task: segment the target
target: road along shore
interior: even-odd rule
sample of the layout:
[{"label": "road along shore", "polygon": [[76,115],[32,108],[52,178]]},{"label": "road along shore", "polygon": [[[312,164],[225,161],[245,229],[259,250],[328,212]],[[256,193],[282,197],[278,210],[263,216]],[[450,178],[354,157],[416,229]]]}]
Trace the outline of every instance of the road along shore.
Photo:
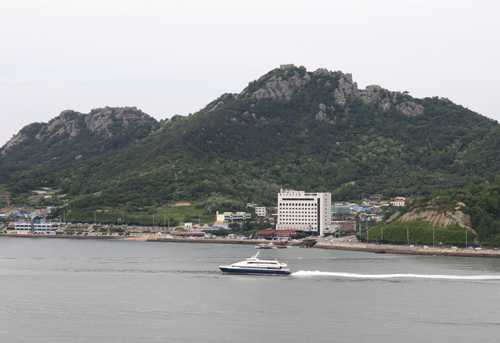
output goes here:
[{"label": "road along shore", "polygon": [[413,255],[445,256],[468,257],[481,257],[500,258],[500,250],[486,249],[478,250],[461,248],[457,249],[436,247],[429,247],[425,248],[420,246],[411,247],[400,245],[392,245],[386,244],[380,245],[368,243],[340,242],[318,242],[313,246],[316,248],[342,250],[367,252],[376,253],[408,254]]}]

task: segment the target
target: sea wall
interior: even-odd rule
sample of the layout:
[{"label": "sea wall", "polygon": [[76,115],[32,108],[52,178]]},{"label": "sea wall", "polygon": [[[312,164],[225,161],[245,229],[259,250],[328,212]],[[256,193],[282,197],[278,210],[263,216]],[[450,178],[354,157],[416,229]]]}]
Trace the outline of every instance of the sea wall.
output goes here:
[{"label": "sea wall", "polygon": [[88,239],[121,240],[129,240],[155,242],[173,242],[196,243],[208,243],[231,244],[239,244],[256,245],[262,243],[268,243],[273,242],[274,245],[282,245],[287,243],[280,241],[239,239],[214,238],[210,239],[204,238],[170,238],[155,236],[124,236],[78,235],[44,235],[22,234],[0,234],[0,237],[30,238],[39,238],[56,239],[60,238],[69,239]]},{"label": "sea wall", "polygon": [[[312,247],[323,249],[329,249],[378,253],[406,254],[413,255],[444,256],[469,257],[479,257],[500,258],[500,250],[486,249],[478,250],[461,248],[457,249],[433,247],[424,248],[420,246],[411,247],[400,245],[392,245],[384,244],[380,245],[368,243],[340,242],[318,242]],[[249,240],[233,239],[215,238],[211,239],[199,238],[169,238],[153,236],[109,236],[53,235],[38,235],[0,234],[0,237],[31,238],[39,238],[56,239],[60,238],[67,239],[84,239],[119,240],[128,240],[154,242],[210,243],[225,244],[233,244],[256,245],[262,243],[269,243],[271,241],[261,240]],[[277,241],[272,241],[276,245],[285,244],[285,242]]]},{"label": "sea wall", "polygon": [[149,237],[147,241],[150,242],[173,242],[196,243],[209,243],[232,244],[239,244],[256,245],[262,243],[268,243],[273,242],[274,245],[282,245],[287,243],[280,241],[275,241],[257,240],[247,239],[243,240],[239,239],[212,238],[208,239],[209,238],[173,238],[153,237]]},{"label": "sea wall", "polygon": [[353,243],[331,242],[319,242],[314,245],[315,248],[330,249],[356,251],[378,253],[406,254],[415,255],[442,256],[473,257],[481,257],[500,258],[500,250],[485,249],[479,250],[462,248],[458,249],[431,247],[425,248],[417,246],[413,247],[394,245],[380,245],[365,243]]},{"label": "sea wall", "polygon": [[4,237],[27,238],[39,238],[56,239],[60,238],[69,239],[97,239],[114,240],[118,240],[129,239],[129,237],[119,236],[114,236],[80,235],[56,235],[48,234],[50,235],[27,234],[0,234],[0,237]]}]

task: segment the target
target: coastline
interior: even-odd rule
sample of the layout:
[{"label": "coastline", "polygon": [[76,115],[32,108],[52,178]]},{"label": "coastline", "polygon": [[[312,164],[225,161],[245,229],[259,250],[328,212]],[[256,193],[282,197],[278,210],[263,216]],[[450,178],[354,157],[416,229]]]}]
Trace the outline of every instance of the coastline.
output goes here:
[{"label": "coastline", "polygon": [[416,255],[439,256],[468,257],[477,257],[500,258],[500,250],[484,249],[480,250],[460,248],[455,249],[439,247],[432,247],[424,248],[421,246],[410,247],[401,245],[392,245],[388,244],[380,245],[369,243],[347,242],[319,242],[314,245],[315,248],[355,251],[375,253],[386,253],[397,254]]},{"label": "coastline", "polygon": [[[348,242],[317,242],[312,248],[354,251],[373,253],[386,253],[408,255],[445,256],[462,257],[475,257],[500,258],[500,250],[484,249],[480,250],[460,248],[456,249],[437,247],[432,247],[424,248],[421,246],[410,247],[401,245],[392,245],[388,244],[380,245],[370,243]],[[124,240],[129,241],[189,243],[205,243],[228,244],[233,244],[256,245],[260,243],[268,243],[272,242],[276,245],[283,245],[287,243],[279,241],[247,239],[205,238],[170,238],[154,236],[102,236],[60,235],[30,235],[8,234],[0,234],[0,237],[25,238],[76,239]]]},{"label": "coastline", "polygon": [[21,234],[0,234],[0,237],[27,238],[67,239],[83,239],[118,240],[138,241],[157,242],[174,242],[197,243],[208,243],[231,244],[240,244],[255,245],[261,243],[268,243],[272,242],[276,245],[283,245],[287,243],[279,241],[248,239],[243,240],[239,239],[211,238],[171,238],[155,236],[114,236],[74,235],[43,235]]}]

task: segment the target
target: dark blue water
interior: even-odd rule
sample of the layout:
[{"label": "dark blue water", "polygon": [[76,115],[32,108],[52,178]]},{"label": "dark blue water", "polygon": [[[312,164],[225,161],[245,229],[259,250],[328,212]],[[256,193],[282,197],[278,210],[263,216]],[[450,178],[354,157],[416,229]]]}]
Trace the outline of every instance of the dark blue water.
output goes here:
[{"label": "dark blue water", "polygon": [[235,245],[46,239],[0,238],[0,338],[2,342],[305,342],[423,342],[496,342],[500,328],[500,317],[497,303],[500,290],[500,260],[379,254],[300,248],[261,251],[261,257],[276,258],[287,263],[294,273],[289,277],[224,275],[217,266],[242,260],[256,252],[253,246]]}]

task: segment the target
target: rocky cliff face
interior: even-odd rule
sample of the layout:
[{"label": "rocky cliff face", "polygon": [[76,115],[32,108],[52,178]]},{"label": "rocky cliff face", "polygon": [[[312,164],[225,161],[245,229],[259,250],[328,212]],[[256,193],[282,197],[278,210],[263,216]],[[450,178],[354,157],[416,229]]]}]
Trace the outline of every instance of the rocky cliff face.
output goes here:
[{"label": "rocky cliff face", "polygon": [[[36,141],[47,140],[53,138],[61,138],[60,143],[78,137],[84,130],[88,130],[93,133],[102,135],[104,137],[110,137],[122,130],[137,125],[154,124],[156,120],[135,107],[131,107],[113,108],[108,107],[93,110],[88,114],[83,114],[70,110],[63,111],[60,115],[47,123],[39,124],[31,124],[26,126],[16,135],[10,140],[6,144],[0,152],[2,155],[6,155],[18,145],[27,139],[32,138]],[[116,126],[113,131],[110,126]]]},{"label": "rocky cliff face", "polygon": [[[338,79],[338,87],[334,88],[329,81],[324,82],[324,87],[330,87],[336,104],[347,107],[349,100],[361,99],[365,103],[375,103],[384,111],[394,108],[407,116],[414,116],[424,114],[424,107],[416,103],[409,97],[400,92],[391,92],[377,85],[372,85],[368,86],[363,90],[359,90],[356,82],[354,82],[351,74],[338,71],[331,71],[321,68],[313,72],[307,72],[299,73],[300,70],[306,71],[304,67],[296,68],[292,65],[282,65],[279,70],[286,70],[290,71],[283,76],[274,75],[261,77],[257,82],[263,82],[262,87],[254,91],[250,91],[249,87],[245,88],[237,97],[242,97],[249,96],[253,100],[269,99],[289,101],[293,93],[311,81],[312,77],[317,76],[332,76]],[[324,114],[319,114],[319,120],[324,120]]]},{"label": "rocky cliff face", "polygon": [[[469,215],[463,213],[462,208],[466,206],[463,202],[458,202],[456,207],[452,210],[444,212],[439,212],[431,208],[430,205],[428,209],[414,210],[401,216],[396,220],[404,222],[418,220],[420,219],[431,223],[431,225],[439,227],[445,227],[455,223],[464,228],[470,231],[478,238],[476,231],[471,228],[471,219]],[[390,217],[388,222],[396,218]]]}]

